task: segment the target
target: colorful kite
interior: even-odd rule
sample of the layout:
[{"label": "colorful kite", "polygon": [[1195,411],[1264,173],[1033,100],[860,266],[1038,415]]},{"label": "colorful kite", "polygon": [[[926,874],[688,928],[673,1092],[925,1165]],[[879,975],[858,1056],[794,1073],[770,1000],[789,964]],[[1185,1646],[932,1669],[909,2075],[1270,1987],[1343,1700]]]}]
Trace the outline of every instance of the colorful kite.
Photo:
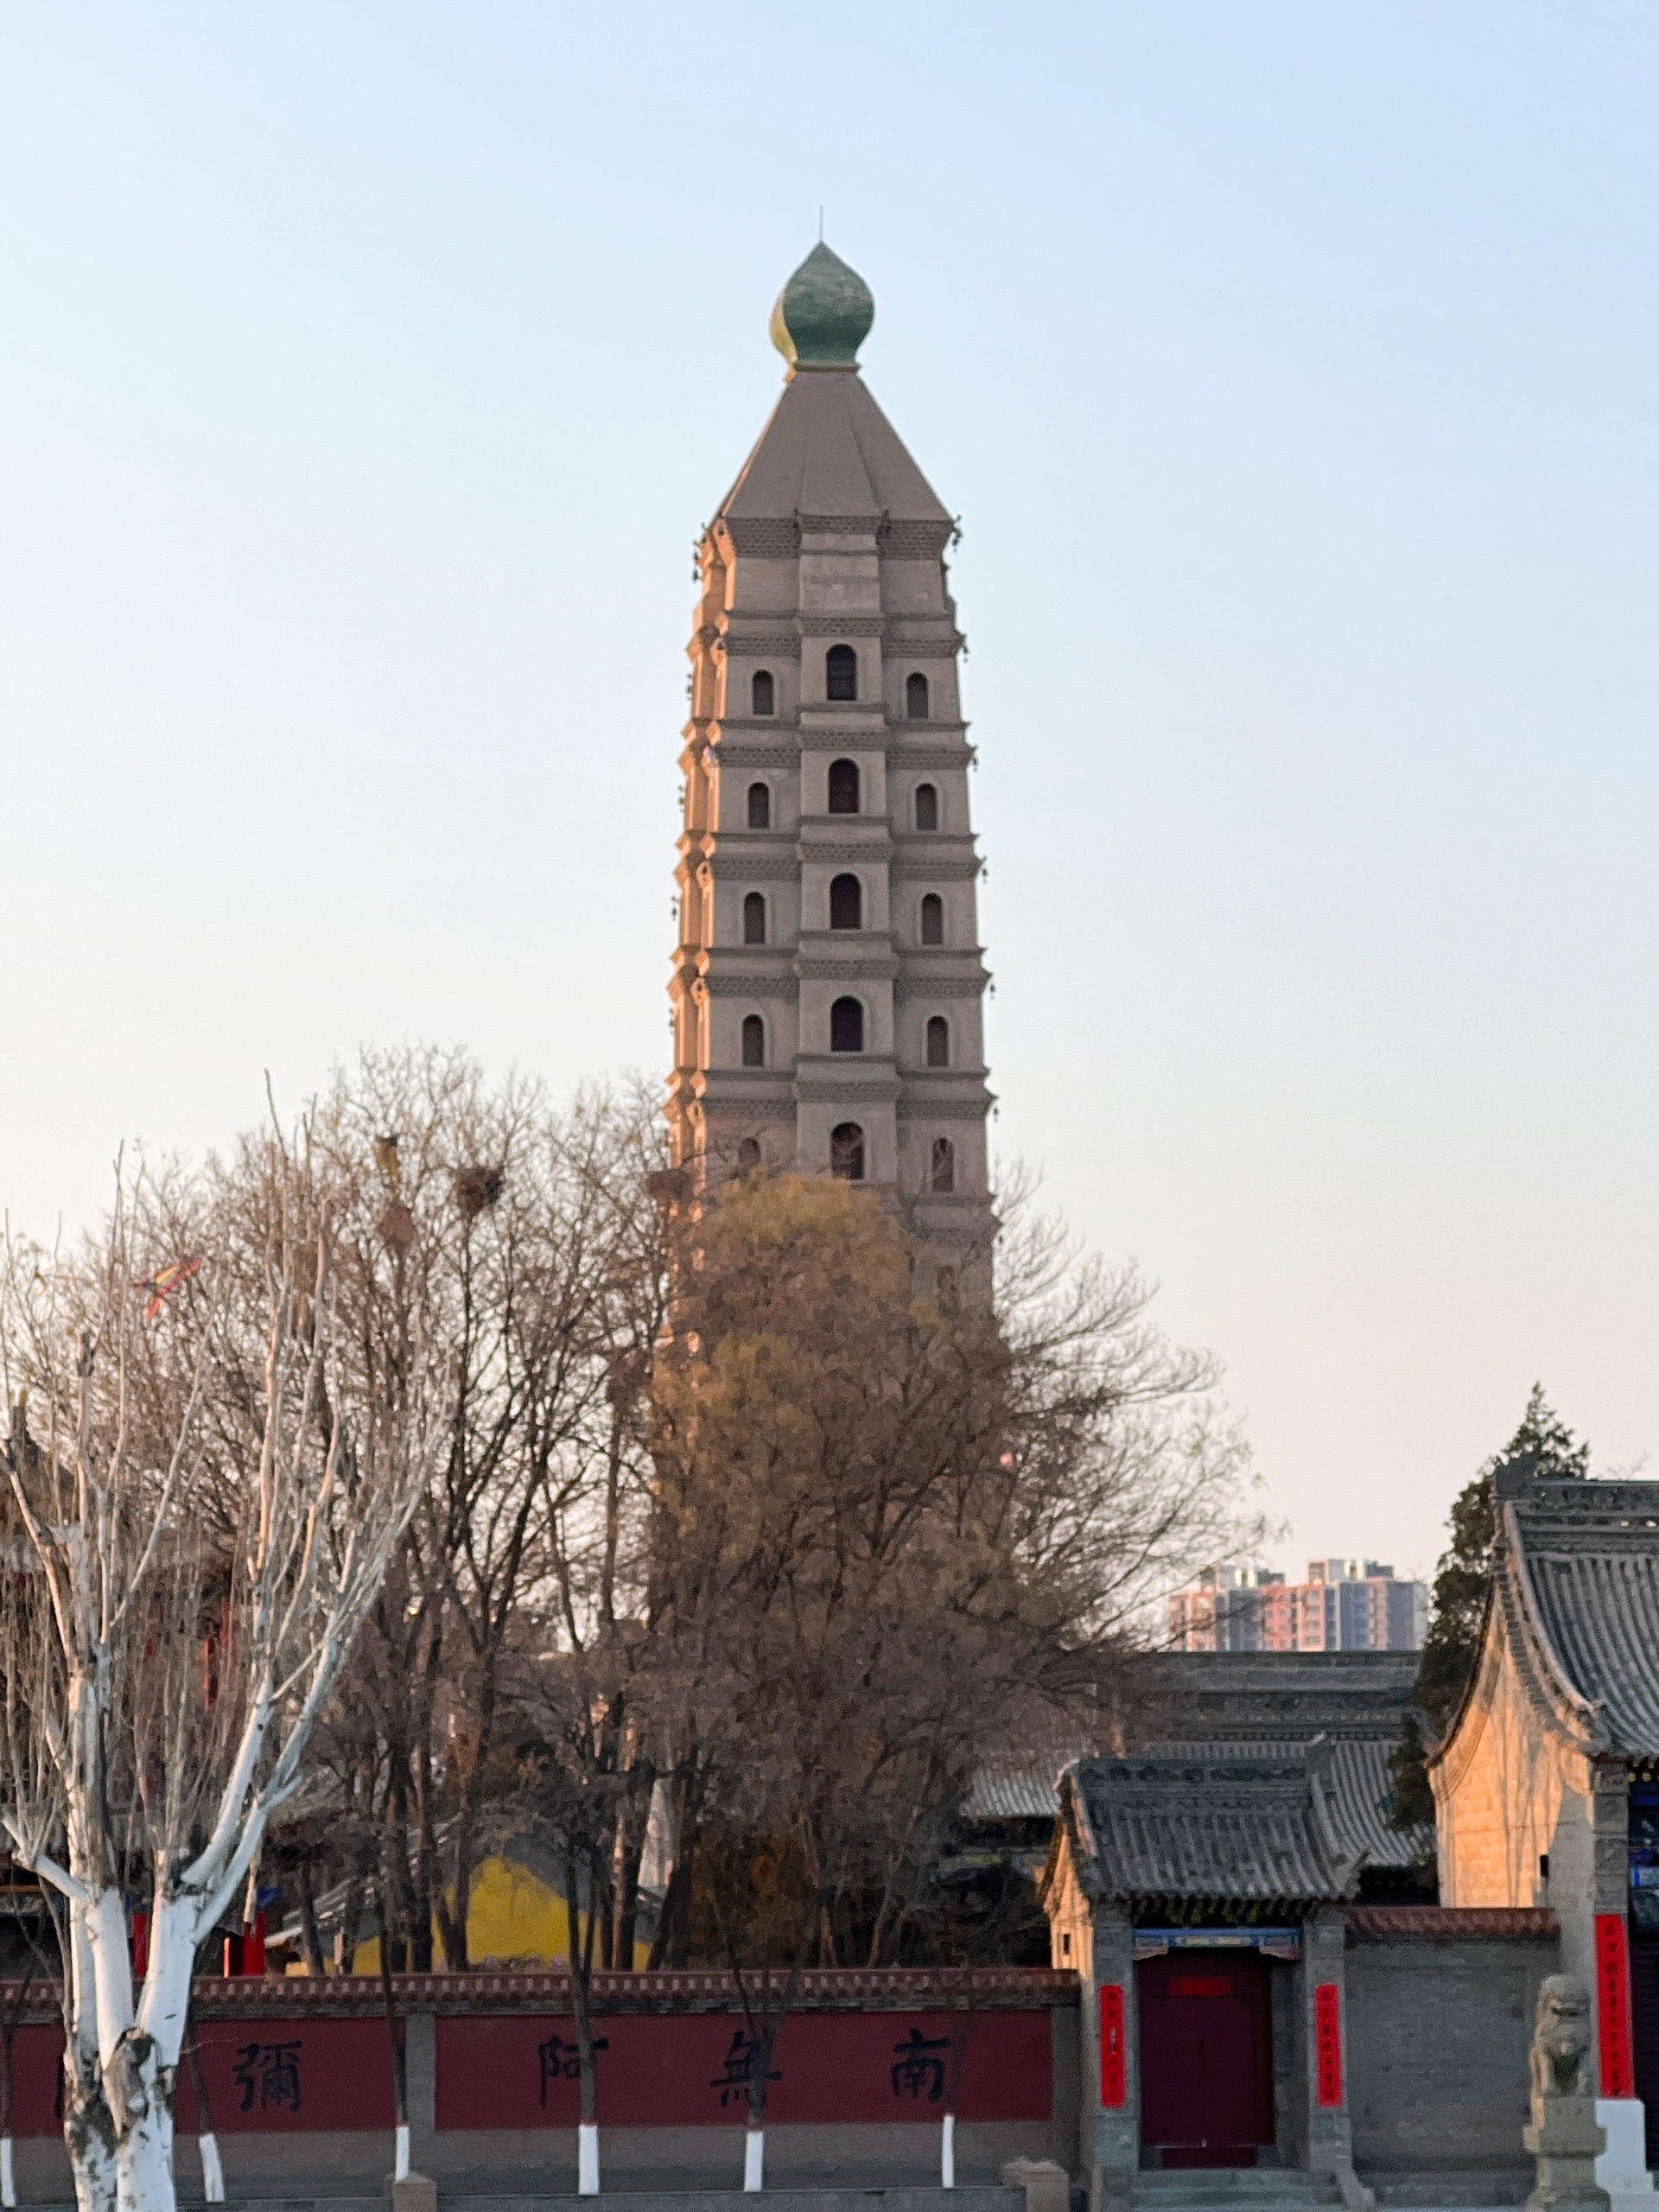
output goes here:
[{"label": "colorful kite", "polygon": [[158,1317],[166,1300],[203,1265],[204,1255],[194,1255],[171,1264],[136,1282],[133,1287],[151,1293],[145,1309],[145,1318],[152,1322]]}]

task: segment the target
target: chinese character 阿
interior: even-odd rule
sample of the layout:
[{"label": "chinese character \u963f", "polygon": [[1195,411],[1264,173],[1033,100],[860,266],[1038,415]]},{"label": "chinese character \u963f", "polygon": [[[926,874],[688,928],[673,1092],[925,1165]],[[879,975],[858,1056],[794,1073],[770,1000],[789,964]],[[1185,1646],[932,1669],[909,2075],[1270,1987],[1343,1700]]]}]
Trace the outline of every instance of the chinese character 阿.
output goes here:
[{"label": "chinese character \u963f", "polygon": [[[547,2107],[549,2086],[561,2080],[577,2081],[580,2076],[580,2044],[575,2040],[568,2041],[556,2035],[537,2046],[540,2075],[540,2103],[543,2109]],[[592,2046],[595,2056],[609,2048],[608,2038],[595,2037]]]},{"label": "chinese character \u963f", "polygon": [[[724,2060],[722,2075],[711,2080],[709,2086],[721,2089],[720,2103],[722,2108],[738,2099],[746,2099],[753,2076],[757,2040],[741,2030],[734,2033]],[[780,2072],[775,2069],[764,2075],[767,2082],[780,2080]]]},{"label": "chinese character \u963f", "polygon": [[893,2046],[898,2060],[891,2070],[893,2092],[897,2097],[907,2091],[914,2101],[919,2100],[925,2088],[928,2102],[941,2101],[944,2094],[944,2063],[940,2054],[950,2050],[950,2037],[930,2040],[924,2038],[919,2028],[913,2028],[906,2040]]},{"label": "chinese character \u963f", "polygon": [[240,2111],[246,2113],[253,2108],[257,2092],[259,2109],[287,2109],[298,2113],[302,2107],[299,2061],[302,2041],[297,2040],[265,2045],[257,2042],[238,2048],[232,2075],[241,2092]]}]

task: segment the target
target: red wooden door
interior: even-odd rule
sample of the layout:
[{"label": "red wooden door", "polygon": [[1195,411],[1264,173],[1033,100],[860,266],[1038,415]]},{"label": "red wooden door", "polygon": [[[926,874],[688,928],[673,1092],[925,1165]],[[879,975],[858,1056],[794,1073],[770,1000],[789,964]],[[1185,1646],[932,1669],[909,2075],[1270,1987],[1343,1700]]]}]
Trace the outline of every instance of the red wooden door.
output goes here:
[{"label": "red wooden door", "polygon": [[1256,1953],[1184,1951],[1142,1962],[1137,1969],[1143,2147],[1160,2151],[1164,2166],[1253,2166],[1258,2147],[1274,2142],[1271,2010],[1268,1965]]}]

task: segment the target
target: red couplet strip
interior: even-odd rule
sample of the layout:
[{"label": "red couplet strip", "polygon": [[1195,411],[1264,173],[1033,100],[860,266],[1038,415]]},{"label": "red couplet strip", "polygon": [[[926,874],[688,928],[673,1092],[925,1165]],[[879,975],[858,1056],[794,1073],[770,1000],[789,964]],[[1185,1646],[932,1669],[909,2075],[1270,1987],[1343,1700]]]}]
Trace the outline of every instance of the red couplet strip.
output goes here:
[{"label": "red couplet strip", "polygon": [[1315,1992],[1315,2040],[1317,2101],[1321,2107],[1338,2107],[1343,2102],[1343,2062],[1339,1991],[1336,1983],[1318,1984]]},{"label": "red couplet strip", "polygon": [[1601,2094],[1610,2100],[1635,2096],[1631,2019],[1631,1999],[1626,1923],[1623,1913],[1607,1913],[1595,1916],[1595,1936]]},{"label": "red couplet strip", "polygon": [[1121,2107],[1127,2102],[1127,2074],[1125,2051],[1125,2012],[1124,1990],[1121,1985],[1104,1985],[1099,1990],[1101,2074],[1101,2101],[1103,2107]]}]

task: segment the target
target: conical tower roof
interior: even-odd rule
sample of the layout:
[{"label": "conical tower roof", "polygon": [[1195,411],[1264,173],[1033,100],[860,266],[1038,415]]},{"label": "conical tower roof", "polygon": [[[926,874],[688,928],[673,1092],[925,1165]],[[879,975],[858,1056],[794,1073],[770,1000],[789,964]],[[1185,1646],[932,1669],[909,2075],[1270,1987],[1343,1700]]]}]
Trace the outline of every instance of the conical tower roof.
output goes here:
[{"label": "conical tower roof", "polygon": [[718,513],[737,520],[791,518],[797,515],[873,517],[949,524],[952,519],[860,378],[855,352],[874,320],[874,301],[861,277],[821,243],[788,280],[772,311],[772,336],[791,365],[784,392]]}]

